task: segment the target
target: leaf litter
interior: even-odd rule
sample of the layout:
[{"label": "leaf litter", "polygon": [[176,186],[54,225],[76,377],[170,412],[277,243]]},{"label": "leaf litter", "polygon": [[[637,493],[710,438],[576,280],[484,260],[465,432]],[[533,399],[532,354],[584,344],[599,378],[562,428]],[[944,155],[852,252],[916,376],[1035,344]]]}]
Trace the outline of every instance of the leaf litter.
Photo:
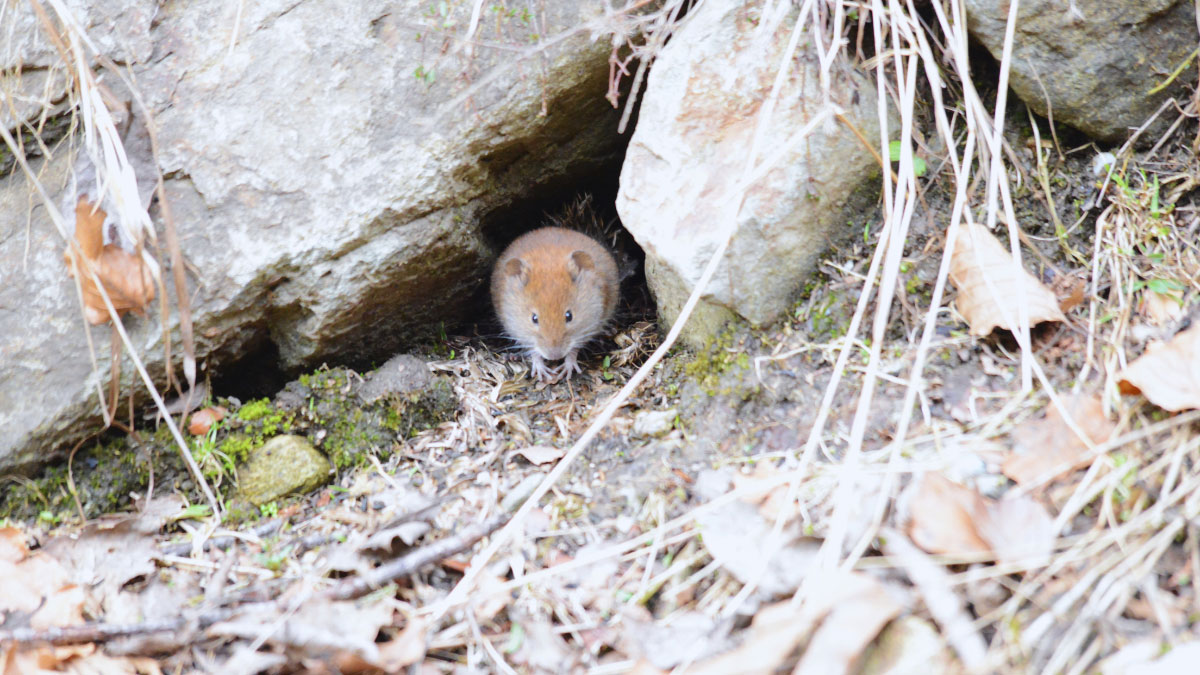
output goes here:
[{"label": "leaf litter", "polygon": [[1060,309],[1058,300],[1054,293],[1025,270],[1017,267],[1012,257],[995,236],[982,225],[972,223],[958,226],[956,244],[950,264],[950,278],[958,289],[956,303],[958,310],[966,320],[973,335],[986,336],[998,327],[1012,332],[1016,328],[1023,302],[1028,313],[1028,324],[1032,326],[1048,321],[1064,321],[1065,317]]},{"label": "leaf litter", "polygon": [[1154,342],[1147,346],[1146,351],[1118,375],[1118,386],[1122,394],[1140,394],[1159,407],[1172,412],[1200,408],[1200,325],[1194,325],[1164,342]]}]

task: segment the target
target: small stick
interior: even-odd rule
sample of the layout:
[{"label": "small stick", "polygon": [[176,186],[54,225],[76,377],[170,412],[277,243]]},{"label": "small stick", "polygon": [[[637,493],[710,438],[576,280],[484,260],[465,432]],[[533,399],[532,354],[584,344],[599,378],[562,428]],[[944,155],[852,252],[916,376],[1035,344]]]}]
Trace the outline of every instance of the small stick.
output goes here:
[{"label": "small stick", "polygon": [[36,630],[32,628],[19,628],[8,630],[0,630],[0,645],[30,643],[49,644],[59,646],[66,645],[105,642],[122,638],[157,633],[180,631],[192,620],[195,628],[203,628],[228,618],[233,614],[232,610],[224,609],[203,613],[191,619],[182,616],[164,620],[131,624],[89,623],[71,626],[55,627],[43,630]]},{"label": "small stick", "polygon": [[468,549],[481,539],[498,529],[508,521],[508,515],[499,515],[481,523],[475,523],[464,528],[457,534],[416,550],[404,556],[326,590],[317,597],[330,600],[348,600],[363,596],[399,578],[412,573],[423,567],[437,562]]}]

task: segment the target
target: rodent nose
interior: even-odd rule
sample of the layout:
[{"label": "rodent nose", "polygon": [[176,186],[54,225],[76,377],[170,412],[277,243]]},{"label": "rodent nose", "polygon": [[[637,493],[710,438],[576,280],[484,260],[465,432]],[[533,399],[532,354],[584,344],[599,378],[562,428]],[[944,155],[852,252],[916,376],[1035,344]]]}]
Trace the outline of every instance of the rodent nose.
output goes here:
[{"label": "rodent nose", "polygon": [[544,358],[548,360],[558,360],[564,358],[567,350],[563,347],[547,347],[539,346],[539,350]]}]

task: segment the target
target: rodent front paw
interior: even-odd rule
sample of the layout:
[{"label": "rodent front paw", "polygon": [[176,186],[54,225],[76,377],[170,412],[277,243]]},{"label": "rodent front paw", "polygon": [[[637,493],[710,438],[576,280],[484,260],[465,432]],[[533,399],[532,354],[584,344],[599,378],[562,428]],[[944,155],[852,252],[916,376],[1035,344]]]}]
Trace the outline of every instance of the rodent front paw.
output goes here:
[{"label": "rodent front paw", "polygon": [[540,381],[548,383],[556,381],[560,377],[559,368],[552,368],[548,366],[543,358],[535,352],[532,357],[531,375]]},{"label": "rodent front paw", "polygon": [[577,355],[576,351],[572,351],[567,354],[562,363],[557,370],[560,377],[570,378],[573,374],[582,374],[582,369],[577,360]]}]

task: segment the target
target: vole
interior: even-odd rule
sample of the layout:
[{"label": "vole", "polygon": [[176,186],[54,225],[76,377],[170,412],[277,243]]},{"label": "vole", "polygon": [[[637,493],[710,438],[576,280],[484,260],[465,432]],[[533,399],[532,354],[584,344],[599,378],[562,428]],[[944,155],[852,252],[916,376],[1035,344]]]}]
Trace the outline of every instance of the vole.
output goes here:
[{"label": "vole", "polygon": [[[582,371],[577,362],[577,351],[600,332],[612,317],[618,300],[620,278],[614,258],[605,246],[583,233],[560,227],[545,227],[528,233],[514,240],[500,256],[493,271],[491,289],[495,310],[508,335],[526,350],[532,361],[532,374],[543,381],[553,381]],[[561,359],[562,365],[550,367],[546,362]]]}]

